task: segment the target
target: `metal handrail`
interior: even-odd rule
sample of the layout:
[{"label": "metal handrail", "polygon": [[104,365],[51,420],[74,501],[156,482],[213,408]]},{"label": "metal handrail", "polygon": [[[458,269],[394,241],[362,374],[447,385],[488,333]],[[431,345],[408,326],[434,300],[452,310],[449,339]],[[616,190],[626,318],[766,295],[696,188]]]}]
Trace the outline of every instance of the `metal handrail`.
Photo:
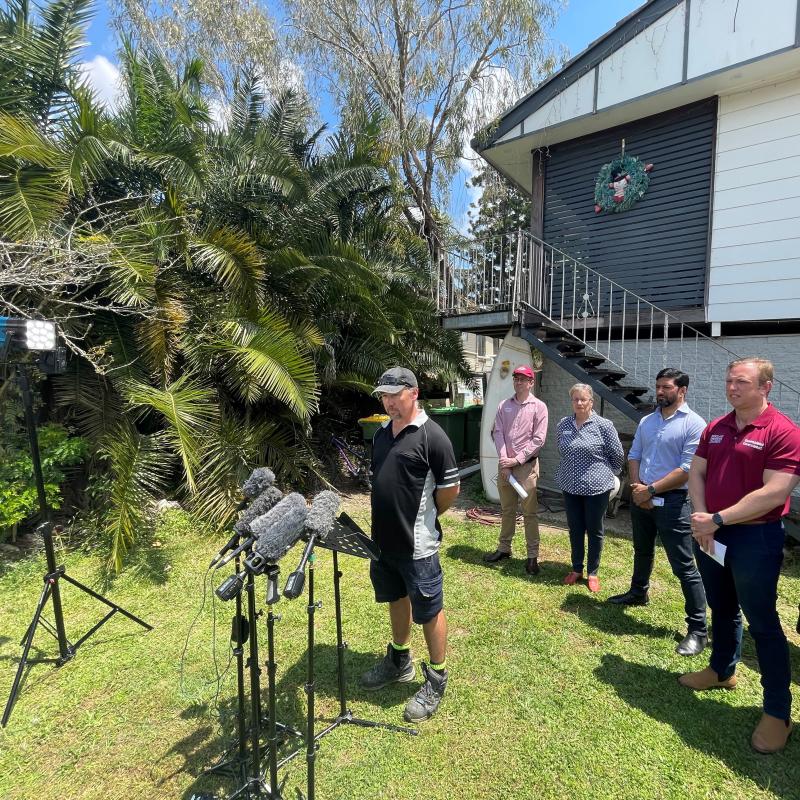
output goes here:
[{"label": "metal handrail", "polygon": [[[520,230],[481,241],[471,241],[463,247],[443,251],[436,293],[439,311],[443,316],[511,308],[515,313],[528,306],[563,330],[580,339],[586,347],[627,373],[627,377],[651,386],[657,370],[671,365],[691,373],[691,400],[704,404],[707,419],[725,413],[727,406],[720,384],[728,363],[741,356],[664,309],[527,231]],[[800,420],[800,391],[777,379],[769,399],[795,421]]]}]

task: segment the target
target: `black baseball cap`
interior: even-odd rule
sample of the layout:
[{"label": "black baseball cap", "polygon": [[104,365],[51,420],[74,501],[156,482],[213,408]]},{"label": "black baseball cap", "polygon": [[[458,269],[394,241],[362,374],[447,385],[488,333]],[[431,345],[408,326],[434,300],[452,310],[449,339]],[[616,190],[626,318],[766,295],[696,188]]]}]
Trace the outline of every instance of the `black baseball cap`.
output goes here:
[{"label": "black baseball cap", "polygon": [[404,388],[418,388],[418,384],[417,379],[413,372],[406,368],[398,366],[390,369],[383,373],[378,381],[378,384],[373,391],[373,393],[386,394],[395,394],[400,392]]}]

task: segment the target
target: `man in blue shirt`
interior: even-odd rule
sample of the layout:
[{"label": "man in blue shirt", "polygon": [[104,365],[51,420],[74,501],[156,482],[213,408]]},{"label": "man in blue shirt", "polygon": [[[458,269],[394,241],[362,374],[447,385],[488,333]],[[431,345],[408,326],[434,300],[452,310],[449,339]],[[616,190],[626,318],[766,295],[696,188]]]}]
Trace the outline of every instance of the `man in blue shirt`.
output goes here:
[{"label": "man in blue shirt", "polygon": [[690,377],[679,369],[668,368],[660,371],[656,377],[656,411],[644,417],[639,423],[628,458],[632,498],[631,515],[634,552],[634,566],[630,590],[607,599],[612,603],[626,605],[646,605],[649,601],[649,584],[654,562],[656,535],[660,537],[674,574],[680,581],[684,596],[688,632],[675,649],[678,654],[687,656],[698,655],[707,646],[706,598],[702,580],[694,559],[687,488],[688,471],[705,424],[704,420],[687,406],[685,399]]}]

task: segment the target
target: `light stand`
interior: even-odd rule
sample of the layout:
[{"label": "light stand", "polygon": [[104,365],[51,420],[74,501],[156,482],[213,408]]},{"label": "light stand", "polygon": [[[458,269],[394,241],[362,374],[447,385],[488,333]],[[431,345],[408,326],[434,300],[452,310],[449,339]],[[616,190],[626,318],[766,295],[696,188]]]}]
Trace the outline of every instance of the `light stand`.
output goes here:
[{"label": "light stand", "polygon": [[[32,620],[20,643],[23,651],[2,718],[2,728],[8,724],[27,664],[51,659],[29,659],[29,653],[39,623],[58,640],[59,656],[54,662],[59,666],[70,660],[81,645],[116,613],[120,613],[150,631],[152,626],[68,575],[63,565],[57,565],[53,543],[51,515],[46,496],[33,408],[33,401],[28,370],[24,364],[16,364],[17,377],[22,393],[25,421],[30,444],[34,476],[41,516],[44,520],[37,529],[42,534],[47,562],[47,572],[44,577],[44,586]],[[61,578],[112,609],[73,645],[67,638],[59,585]],[[41,616],[47,602],[52,596],[55,628]]]}]

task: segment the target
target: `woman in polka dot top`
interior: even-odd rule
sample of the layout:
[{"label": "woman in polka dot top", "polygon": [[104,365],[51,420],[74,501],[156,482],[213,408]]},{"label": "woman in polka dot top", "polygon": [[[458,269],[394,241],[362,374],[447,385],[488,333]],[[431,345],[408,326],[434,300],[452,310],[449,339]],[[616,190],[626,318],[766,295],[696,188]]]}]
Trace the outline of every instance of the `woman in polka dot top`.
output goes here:
[{"label": "woman in polka dot top", "polygon": [[600,588],[598,573],[604,533],[603,521],[610,495],[615,485],[614,476],[620,472],[624,464],[624,452],[616,430],[611,422],[593,412],[593,393],[590,386],[581,383],[573,385],[569,392],[574,413],[561,419],[557,426],[557,442],[561,460],[554,479],[563,492],[571,546],[572,571],[565,576],[563,584],[571,585],[582,579],[586,537],[588,536],[587,581],[590,592],[598,592]]}]

